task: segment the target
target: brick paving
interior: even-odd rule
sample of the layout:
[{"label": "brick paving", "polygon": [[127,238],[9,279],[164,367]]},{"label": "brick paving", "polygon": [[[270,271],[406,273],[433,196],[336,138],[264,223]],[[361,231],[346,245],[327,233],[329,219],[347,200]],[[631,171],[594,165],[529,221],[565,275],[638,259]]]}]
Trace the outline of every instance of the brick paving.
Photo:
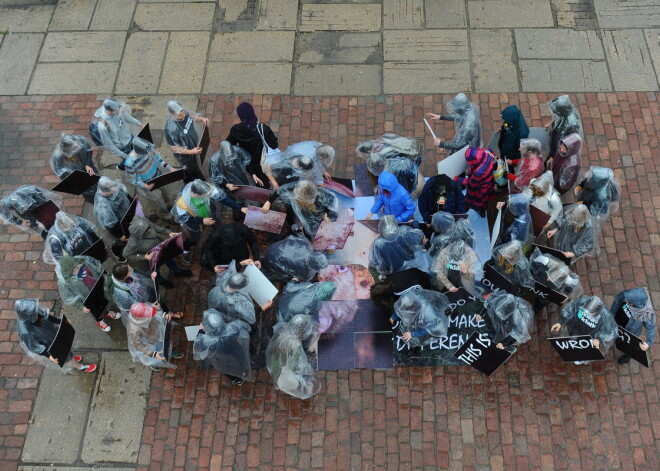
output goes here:
[{"label": "brick paving", "polygon": [[[660,446],[660,373],[632,364],[621,368],[613,361],[583,366],[560,364],[546,341],[554,312],[537,317],[535,336],[490,380],[466,367],[401,368],[390,371],[360,370],[321,373],[324,391],[310,400],[300,401],[276,392],[264,370],[257,373],[255,381],[236,388],[215,372],[200,371],[191,357],[191,345],[180,342],[186,354],[176,371],[153,373],[137,467],[139,471],[259,469],[434,469],[647,470],[660,469],[657,450]],[[659,145],[660,111],[657,93],[573,93],[584,122],[587,152],[583,152],[583,165],[604,165],[613,167],[623,187],[621,210],[606,224],[600,257],[577,264],[586,292],[603,296],[608,303],[620,289],[648,285],[656,306],[660,306],[660,185],[660,163],[650,155]],[[450,95],[396,96],[375,98],[260,96],[225,97],[201,96],[198,110],[212,118],[212,142],[215,147],[234,121],[233,106],[244,98],[253,102],[259,116],[277,131],[283,145],[306,139],[324,140],[337,148],[337,175],[350,177],[356,142],[391,131],[424,139],[423,112],[440,110]],[[14,299],[33,296],[52,301],[57,297],[54,273],[40,261],[41,239],[0,225],[0,256],[4,261],[0,277],[0,470],[14,470],[18,465],[42,369],[23,356],[15,332]],[[99,103],[94,95],[0,97],[1,194],[24,182],[49,186],[56,181],[46,161],[62,130],[84,133],[90,116]],[[532,127],[548,121],[547,103],[550,94],[474,94],[480,105],[486,137],[499,125],[499,111],[510,103],[519,105]],[[168,295],[200,319],[209,286],[207,273],[199,279],[184,280]],[[428,137],[424,174],[431,175],[437,156]],[[81,213],[81,200],[68,198],[65,204],[73,213]]]}]

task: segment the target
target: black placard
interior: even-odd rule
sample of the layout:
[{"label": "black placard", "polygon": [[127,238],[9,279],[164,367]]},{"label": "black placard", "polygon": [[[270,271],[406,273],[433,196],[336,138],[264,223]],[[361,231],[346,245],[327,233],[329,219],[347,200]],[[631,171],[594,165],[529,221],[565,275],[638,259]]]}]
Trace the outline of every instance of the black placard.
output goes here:
[{"label": "black placard", "polygon": [[162,175],[152,178],[145,183],[154,185],[150,191],[160,188],[164,186],[184,179],[185,175],[185,171],[183,169],[179,169],[172,172],[167,172]]},{"label": "black placard", "polygon": [[107,259],[107,251],[103,240],[99,238],[99,239],[95,242],[86,250],[80,255],[89,256],[97,260],[102,263]]},{"label": "black placard", "polygon": [[492,265],[492,262],[488,261],[484,266],[484,275],[482,280],[482,284],[492,291],[496,291],[498,289],[504,290],[513,295],[518,296],[520,295],[521,289],[510,281],[503,275],[498,272]]},{"label": "black placard", "polygon": [[550,302],[558,305],[563,303],[567,297],[563,294],[553,289],[542,283],[535,281],[535,287],[531,290],[535,296],[539,299],[543,301]]},{"label": "black placard", "polygon": [[601,351],[593,345],[593,338],[588,335],[581,336],[563,337],[547,338],[564,362],[587,361],[601,361],[605,359]]},{"label": "black placard", "polygon": [[104,270],[96,281],[92,289],[82,304],[87,308],[90,309],[92,313],[95,317],[99,317],[104,311],[109,301],[105,298],[104,289],[104,282],[106,273]]},{"label": "black placard", "polygon": [[550,219],[550,215],[532,205],[529,206],[529,211],[532,221],[534,236],[537,237],[539,236]]},{"label": "black placard", "polygon": [[75,334],[75,329],[69,324],[66,316],[62,315],[57,334],[53,341],[47,350],[50,356],[57,359],[59,367],[63,367],[66,362],[71,351],[72,346]]},{"label": "black placard", "polygon": [[144,139],[153,144],[153,140],[151,132],[149,123],[148,123],[144,125],[144,126],[138,134],[137,137]]},{"label": "black placard", "polygon": [[56,215],[60,210],[58,206],[54,203],[49,200],[36,208],[31,210],[32,215],[48,230],[54,225],[55,221]]},{"label": "black placard", "polygon": [[134,197],[129,207],[120,222],[121,228],[123,233],[125,237],[129,238],[129,227],[135,215],[138,202],[137,197]]},{"label": "black placard", "polygon": [[76,170],[71,173],[51,190],[76,195],[80,195],[99,181],[100,177],[99,175],[89,175],[87,172]]},{"label": "black placard", "polygon": [[204,130],[202,131],[198,146],[203,149],[199,155],[199,166],[201,169],[204,162],[207,153],[210,145],[210,137],[208,127],[204,125]]},{"label": "black placard", "polygon": [[631,317],[626,311],[627,303],[622,303],[614,316],[616,324],[623,327],[627,325]]},{"label": "black placard", "polygon": [[[562,251],[549,247],[537,244],[533,244],[533,248],[538,248],[541,253],[551,255],[556,258],[563,262],[567,265],[570,266],[572,259],[565,256]],[[529,253],[533,253],[533,250]]]},{"label": "black placard", "polygon": [[647,352],[641,349],[640,345],[643,341],[638,337],[619,325],[618,328],[618,336],[615,343],[616,348],[623,353],[649,369],[649,362]]},{"label": "black placard", "polygon": [[154,247],[150,252],[155,252],[154,255],[149,262],[150,268],[152,271],[166,262],[177,257],[183,253],[183,235],[180,233],[175,236],[171,237]]},{"label": "black placard", "polygon": [[455,352],[454,356],[488,376],[492,375],[497,369],[509,359],[512,354],[506,350],[497,348],[495,343],[486,333],[474,332],[460,348]]}]

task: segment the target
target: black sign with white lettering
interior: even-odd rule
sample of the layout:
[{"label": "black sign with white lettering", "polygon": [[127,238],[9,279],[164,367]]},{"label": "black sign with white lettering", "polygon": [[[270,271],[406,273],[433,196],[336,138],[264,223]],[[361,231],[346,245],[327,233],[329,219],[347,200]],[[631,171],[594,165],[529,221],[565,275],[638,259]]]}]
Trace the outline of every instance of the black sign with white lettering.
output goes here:
[{"label": "black sign with white lettering", "polygon": [[504,290],[515,296],[520,296],[521,289],[501,274],[492,266],[492,262],[488,261],[484,266],[484,275],[482,280],[482,284],[491,291],[494,292],[500,289]]},{"label": "black sign with white lettering", "polygon": [[565,256],[562,251],[549,247],[537,244],[533,244],[533,248],[539,249],[541,253],[551,255],[570,266],[572,259]]},{"label": "black sign with white lettering", "polygon": [[564,337],[548,338],[548,340],[557,352],[564,362],[587,361],[601,361],[606,359],[599,349],[595,347],[593,338],[587,334],[582,336]]},{"label": "black sign with white lettering", "polygon": [[615,320],[616,324],[625,328],[627,326],[631,316],[628,312],[626,302],[620,306],[615,315]]},{"label": "black sign with white lettering", "polygon": [[512,354],[506,350],[497,348],[495,343],[486,333],[474,332],[456,352],[454,356],[488,376],[492,375],[497,369],[509,359]]},{"label": "black sign with white lettering", "polygon": [[537,281],[536,281],[533,289],[532,290],[539,300],[553,303],[558,305],[563,303],[566,299],[566,296],[559,292]]},{"label": "black sign with white lettering", "polygon": [[644,342],[638,337],[633,334],[622,327],[618,325],[618,337],[615,343],[617,349],[626,355],[648,368],[649,364],[647,352],[641,349],[640,344]]}]

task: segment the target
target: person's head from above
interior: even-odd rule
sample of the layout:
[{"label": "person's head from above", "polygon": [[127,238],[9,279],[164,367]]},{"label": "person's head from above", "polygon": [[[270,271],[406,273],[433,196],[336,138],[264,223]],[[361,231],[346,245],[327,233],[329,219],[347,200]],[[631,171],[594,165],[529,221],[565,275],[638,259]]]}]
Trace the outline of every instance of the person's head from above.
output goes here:
[{"label": "person's head from above", "polygon": [[308,156],[297,156],[292,159],[291,163],[293,168],[298,169],[305,171],[313,170],[314,165],[313,160]]},{"label": "person's head from above", "polygon": [[316,207],[315,203],[318,192],[316,185],[310,181],[302,180],[296,184],[293,190],[293,196],[296,202],[302,209],[306,209],[310,211],[315,211]]},{"label": "person's head from above", "polygon": [[524,256],[522,250],[522,243],[516,239],[503,245],[496,249],[496,254],[498,265],[504,269],[506,274],[510,274],[514,271],[515,266]]},{"label": "person's head from above", "polygon": [[380,154],[371,154],[367,159],[367,169],[372,175],[376,176],[380,176],[385,170],[387,166],[387,159]]},{"label": "person's head from above", "polygon": [[190,191],[192,198],[205,198],[209,194],[210,190],[209,186],[206,183],[199,179],[195,179],[191,184]]},{"label": "person's head from above", "polygon": [[215,309],[209,308],[203,312],[202,324],[203,324],[205,332],[209,335],[214,336],[219,336],[225,333],[226,327],[226,323],[225,323],[221,313]]},{"label": "person's head from above", "polygon": [[135,154],[140,155],[145,155],[150,154],[153,148],[153,144],[145,139],[139,137],[135,137],[132,142],[132,147]]},{"label": "person's head from above", "polygon": [[20,299],[16,300],[14,305],[19,321],[28,322],[35,322],[39,317],[39,299],[35,298],[29,299]]},{"label": "person's head from above", "polygon": [[455,220],[454,216],[447,212],[440,211],[433,214],[431,220],[431,225],[434,231],[439,234],[444,233],[454,226]]},{"label": "person's head from above", "polygon": [[83,265],[82,264],[77,257],[67,256],[69,255],[63,255],[59,262],[59,266],[60,272],[63,277],[68,277],[72,275],[77,275]]},{"label": "person's head from above", "polygon": [[104,100],[103,104],[104,110],[107,115],[114,115],[119,114],[121,110],[123,105],[120,101],[110,98]]},{"label": "person's head from above", "polygon": [[457,240],[459,241],[454,242],[447,247],[447,258],[451,261],[458,262],[456,261],[461,261],[464,259],[466,252],[466,248],[467,244],[462,240]]},{"label": "person's head from above", "polygon": [[374,147],[374,140],[367,140],[361,142],[356,148],[356,156],[364,159],[368,159]]},{"label": "person's head from above", "polygon": [[530,138],[521,139],[519,149],[523,158],[528,158],[541,156],[542,148],[541,142],[538,139]]},{"label": "person's head from above", "polygon": [[187,114],[185,109],[179,102],[175,100],[170,100],[167,104],[168,111],[172,119],[176,121],[183,121]]},{"label": "person's head from above", "polygon": [[64,156],[69,157],[75,154],[80,149],[80,145],[76,140],[73,135],[67,133],[63,133],[61,137],[60,144],[60,150]]},{"label": "person's head from above", "polygon": [[324,167],[330,167],[334,161],[335,155],[335,150],[331,145],[323,144],[316,148],[316,157],[320,160]]},{"label": "person's head from above", "polygon": [[565,157],[569,155],[573,155],[578,153],[581,147],[581,137],[576,133],[572,133],[562,138],[560,141],[559,151],[560,155]]},{"label": "person's head from above", "polygon": [[551,111],[556,115],[560,117],[566,117],[570,115],[574,110],[573,106],[568,95],[562,95],[555,98],[550,102],[549,107]]},{"label": "person's head from above", "polygon": [[471,105],[467,96],[463,93],[459,93],[447,103],[447,111],[451,114],[465,114],[471,109]]},{"label": "person's head from above", "polygon": [[591,167],[585,176],[586,182],[586,187],[593,190],[600,190],[604,188],[614,177],[614,173],[611,168],[603,167]]},{"label": "person's head from above", "polygon": [[158,311],[156,307],[151,304],[147,303],[143,303],[134,303],[131,307],[129,311],[131,320],[139,324],[148,323],[151,319],[155,317]]},{"label": "person's head from above", "polygon": [[312,252],[307,255],[306,262],[309,268],[316,272],[320,271],[328,266],[328,260],[325,254],[318,252]]},{"label": "person's head from above", "polygon": [[98,182],[98,189],[101,195],[105,197],[109,197],[118,193],[121,189],[119,183],[115,180],[102,175]]},{"label": "person's head from above", "polygon": [[62,211],[59,211],[56,215],[55,219],[55,223],[60,230],[67,232],[75,228],[76,224],[74,220],[68,215]]},{"label": "person's head from above", "polygon": [[133,281],[133,269],[129,264],[125,263],[117,263],[113,268],[112,276],[119,282],[130,283]]},{"label": "person's head from above", "polygon": [[248,286],[249,282],[249,278],[245,274],[241,273],[235,273],[230,276],[226,286],[228,292],[235,292],[240,290]]},{"label": "person's head from above", "polygon": [[576,232],[583,228],[591,216],[590,212],[587,206],[583,204],[579,203],[567,209],[565,215],[566,219],[569,224],[573,227]]},{"label": "person's head from above", "polygon": [[587,296],[586,304],[583,304],[583,307],[578,310],[578,317],[584,316],[588,316],[592,318],[598,318],[601,314],[604,307],[602,300],[596,296]]},{"label": "person's head from above", "polygon": [[385,215],[379,219],[378,226],[379,235],[387,241],[393,241],[397,236],[399,232],[399,228],[398,223],[395,217],[391,215]]},{"label": "person's head from above", "polygon": [[551,171],[546,171],[545,173],[538,177],[531,180],[529,184],[529,187],[534,197],[537,198],[547,195],[549,196],[552,191],[553,187],[553,175]]},{"label": "person's head from above", "polygon": [[301,314],[297,314],[288,321],[286,328],[288,333],[302,341],[308,338],[312,335],[314,328],[314,323],[311,317],[307,315]]},{"label": "person's head from above", "polygon": [[236,109],[238,117],[244,125],[250,126],[254,126],[258,123],[258,119],[256,115],[253,107],[249,102],[243,102],[238,105]]}]

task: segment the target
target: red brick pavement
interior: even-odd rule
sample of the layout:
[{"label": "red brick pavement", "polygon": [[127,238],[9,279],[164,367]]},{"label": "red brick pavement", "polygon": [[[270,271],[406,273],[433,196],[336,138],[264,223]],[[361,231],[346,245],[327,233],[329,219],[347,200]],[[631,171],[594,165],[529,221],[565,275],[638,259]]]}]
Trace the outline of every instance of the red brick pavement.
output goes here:
[{"label": "red brick pavement", "polygon": [[[265,371],[258,372],[256,381],[236,388],[216,373],[200,372],[190,355],[190,344],[180,346],[188,351],[176,371],[153,374],[139,458],[139,470],[298,469],[537,469],[552,470],[575,469],[659,469],[660,427],[659,373],[634,366],[619,367],[614,361],[578,367],[559,364],[545,341],[555,313],[537,319],[536,334],[490,381],[467,367],[403,368],[390,371],[360,370],[322,373],[323,393],[303,402],[275,392]],[[621,209],[605,227],[601,256],[578,265],[586,291],[611,299],[620,289],[648,285],[656,305],[660,307],[660,230],[659,160],[652,158],[651,149],[657,149],[660,124],[659,94],[647,93],[572,94],[581,112],[587,138],[582,163],[614,167],[624,189]],[[378,98],[202,97],[199,110],[211,119],[215,146],[234,121],[233,108],[242,98],[251,100],[263,121],[272,123],[283,145],[308,138],[328,142],[337,148],[337,175],[350,176],[358,141],[389,131],[425,139],[427,150],[424,174],[431,174],[437,157],[420,119],[426,111],[442,109],[450,95],[404,96]],[[23,357],[16,341],[13,301],[22,296],[42,296],[54,300],[56,287],[51,269],[40,262],[41,239],[1,226],[0,241],[4,268],[0,275],[0,416],[0,469],[14,469],[19,459],[41,370]],[[97,101],[95,96],[58,97],[0,97],[1,190],[3,194],[21,183],[54,183],[46,160],[61,130],[83,133]],[[499,111],[510,103],[519,105],[532,127],[548,121],[548,94],[478,95],[486,138],[499,125]],[[199,320],[210,284],[205,276],[181,283],[171,295]],[[80,200],[66,200],[73,212],[80,211]]]}]

